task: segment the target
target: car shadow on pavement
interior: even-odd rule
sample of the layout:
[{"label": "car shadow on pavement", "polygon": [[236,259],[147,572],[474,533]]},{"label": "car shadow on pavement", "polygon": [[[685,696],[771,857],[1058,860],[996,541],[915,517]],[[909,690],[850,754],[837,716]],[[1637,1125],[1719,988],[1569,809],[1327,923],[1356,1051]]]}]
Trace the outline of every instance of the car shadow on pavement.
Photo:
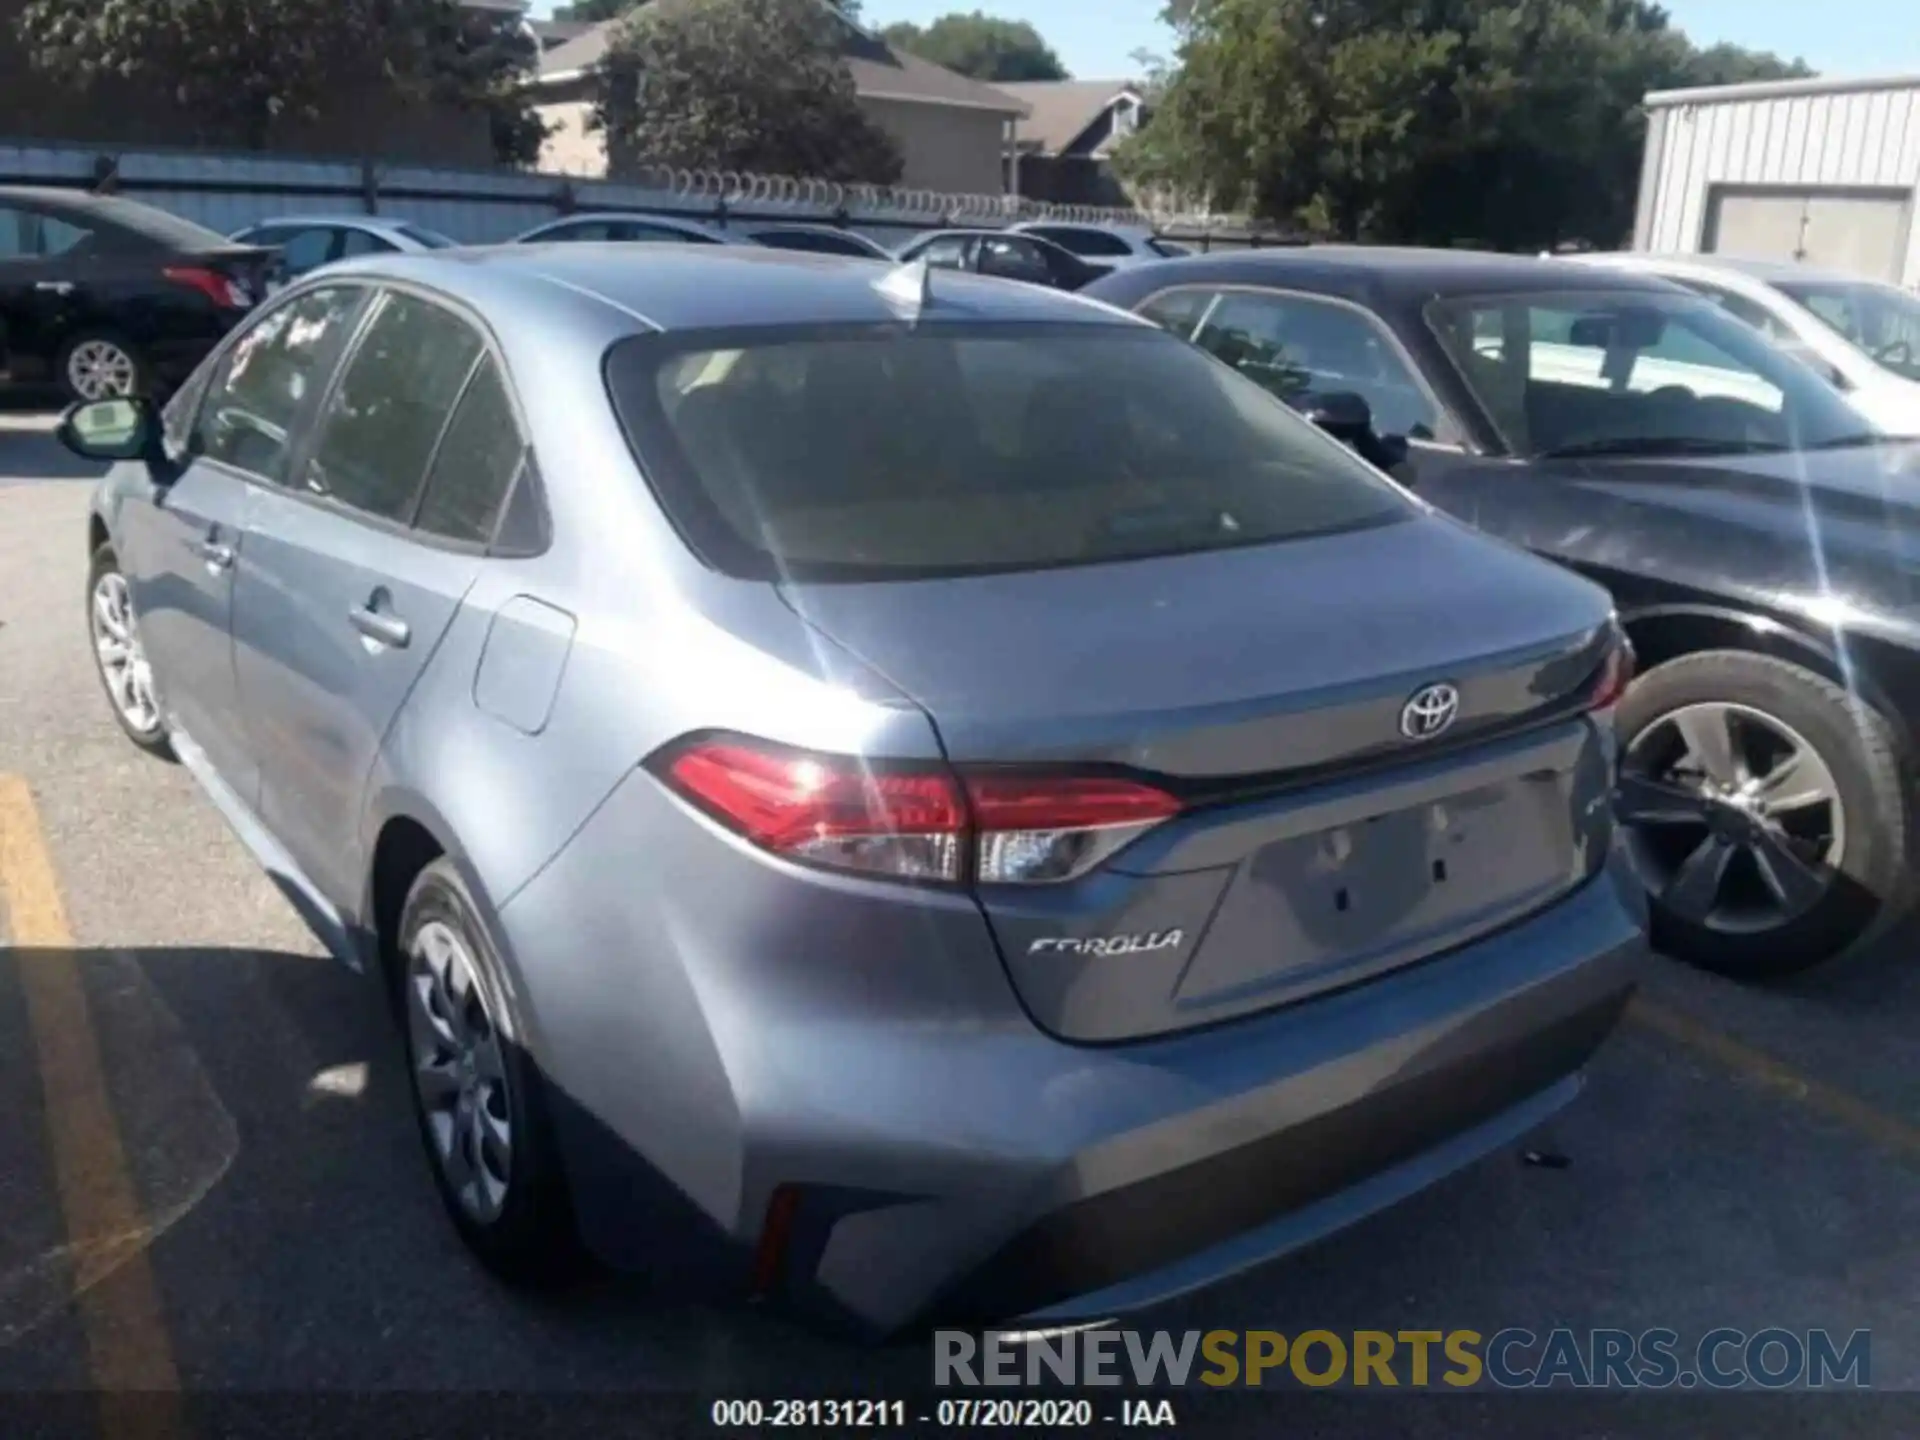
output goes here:
[{"label": "car shadow on pavement", "polygon": [[[774,1389],[845,1369],[848,1344],[773,1311],[688,1297],[638,1276],[599,1268],[547,1294],[508,1288],[466,1254],[443,1211],[413,1119],[401,1037],[379,984],[314,954],[199,947],[0,951],[0,1116],[0,1200],[8,1206],[7,1244],[0,1248],[0,1377],[31,1362],[43,1319],[65,1305],[60,1192],[51,1172],[47,1111],[34,1063],[33,1022],[20,979],[36,965],[78,969],[125,1163],[149,1230],[145,1240],[184,1383],[287,1389],[687,1390]],[[925,1356],[918,1351],[869,1353],[863,1373],[892,1365],[909,1381],[925,1374]]]},{"label": "car shadow on pavement", "polygon": [[59,480],[94,480],[105,474],[107,466],[75,455],[62,446],[52,433],[51,421],[43,426],[30,417],[18,417],[15,413],[0,409],[0,486],[38,481]]}]

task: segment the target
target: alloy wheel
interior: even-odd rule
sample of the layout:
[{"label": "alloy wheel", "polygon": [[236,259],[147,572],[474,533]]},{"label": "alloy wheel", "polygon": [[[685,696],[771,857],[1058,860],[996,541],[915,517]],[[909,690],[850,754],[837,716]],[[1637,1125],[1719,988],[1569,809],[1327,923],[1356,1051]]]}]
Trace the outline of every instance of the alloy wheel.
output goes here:
[{"label": "alloy wheel", "polygon": [[66,369],[69,386],[81,399],[91,401],[130,395],[135,388],[137,369],[133,357],[111,341],[96,339],[82,342],[69,353]]},{"label": "alloy wheel", "polygon": [[151,670],[141,644],[126,579],[118,571],[110,570],[100,576],[93,589],[90,626],[98,665],[115,707],[126,726],[144,737],[159,730],[160,716],[153,689]]},{"label": "alloy wheel", "polygon": [[1846,846],[1845,813],[1833,771],[1815,748],[1786,722],[1749,706],[1717,702],[1686,705],[1656,719],[1628,743],[1616,791],[1616,815],[1626,829],[1628,856],[1652,896],[1674,917],[1722,933],[1751,934],[1780,927],[1811,911],[1831,891]]},{"label": "alloy wheel", "polygon": [[419,928],[408,961],[406,996],[409,1042],[415,1084],[437,1166],[461,1210],[483,1225],[497,1219],[505,1204],[512,1173],[512,1113],[501,1039],[477,980],[477,968],[463,938],[448,924],[434,919]]}]

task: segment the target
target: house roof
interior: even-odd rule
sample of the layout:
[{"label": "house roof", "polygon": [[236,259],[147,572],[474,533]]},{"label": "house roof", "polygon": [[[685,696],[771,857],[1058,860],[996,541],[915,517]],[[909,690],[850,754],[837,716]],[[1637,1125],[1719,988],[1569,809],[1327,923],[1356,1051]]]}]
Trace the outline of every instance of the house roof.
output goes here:
[{"label": "house roof", "polygon": [[998,87],[1029,106],[1029,117],[1020,124],[1020,141],[1037,147],[1043,154],[1058,154],[1067,150],[1117,98],[1128,95],[1138,97],[1140,92],[1135,83],[1123,80],[1069,80],[1065,81],[1007,83]]},{"label": "house roof", "polygon": [[578,38],[594,27],[591,22],[564,21],[547,19],[534,19],[529,22],[534,33],[544,47],[549,50]]},{"label": "house roof", "polygon": [[[1025,116],[1028,107],[1003,89],[990,86],[901,51],[850,22],[845,22],[842,49],[858,93],[864,98],[923,103],[987,110],[1014,116]],[[574,81],[604,61],[618,20],[604,22],[543,54],[537,83],[550,85]],[[700,0],[652,0],[652,10],[695,4]]]}]

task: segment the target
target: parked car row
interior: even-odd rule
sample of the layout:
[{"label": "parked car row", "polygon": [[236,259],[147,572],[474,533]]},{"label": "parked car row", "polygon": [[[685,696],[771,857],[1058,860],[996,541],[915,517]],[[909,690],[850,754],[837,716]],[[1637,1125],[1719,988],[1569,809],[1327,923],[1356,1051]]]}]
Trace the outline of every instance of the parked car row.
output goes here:
[{"label": "parked car row", "polygon": [[[361,256],[453,248],[455,240],[409,220],[376,215],[294,214],[260,221],[227,237],[140,202],[67,189],[0,187],[0,386],[58,389],[70,400],[171,390],[255,303],[275,289],[324,265]],[[910,248],[938,265],[1073,289],[1124,263],[1180,250],[1143,232],[1034,222],[1008,231],[952,231],[916,240]],[[896,253],[851,229],[796,222],[744,223],[728,229],[676,217],[621,212],[576,214],[536,227],[512,243],[656,241],[761,247],[889,262]]]}]

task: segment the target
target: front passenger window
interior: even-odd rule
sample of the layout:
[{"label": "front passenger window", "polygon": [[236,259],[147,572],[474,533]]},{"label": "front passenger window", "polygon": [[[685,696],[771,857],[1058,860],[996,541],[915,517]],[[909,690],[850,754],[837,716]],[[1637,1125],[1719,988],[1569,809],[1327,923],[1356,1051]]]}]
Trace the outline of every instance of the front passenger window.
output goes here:
[{"label": "front passenger window", "polygon": [[313,451],[301,484],[308,493],[330,498],[374,517],[404,523],[410,520],[433,449],[482,349],[482,339],[466,321],[440,306],[408,294],[388,294],[347,363],[319,421]]}]

